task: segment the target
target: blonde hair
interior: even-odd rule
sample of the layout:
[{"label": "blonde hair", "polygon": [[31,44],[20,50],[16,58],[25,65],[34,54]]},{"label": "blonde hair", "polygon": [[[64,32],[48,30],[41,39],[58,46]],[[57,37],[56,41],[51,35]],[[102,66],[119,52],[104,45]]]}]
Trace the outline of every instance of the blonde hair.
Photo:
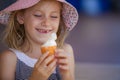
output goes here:
[{"label": "blonde hair", "polygon": [[17,13],[21,11],[15,11],[11,13],[9,19],[7,26],[4,32],[5,36],[4,34],[4,40],[8,46],[8,47],[12,48],[19,49],[22,44],[23,44],[25,39],[25,35],[24,26],[19,24],[19,22],[17,20]]},{"label": "blonde hair", "polygon": [[64,44],[65,40],[69,33],[69,32],[66,26],[65,27],[65,23],[63,21],[62,14],[61,17],[59,28],[57,32],[57,38],[58,36],[57,41],[57,46],[60,48],[62,48]]},{"label": "blonde hair", "polygon": [[[21,12],[24,12],[24,10],[17,10],[19,11],[15,11],[11,12],[9,19],[8,25],[7,26],[4,32],[5,32],[4,40],[8,46],[8,47],[16,49],[18,49],[18,50],[22,48],[20,47],[24,44],[26,36],[25,33],[24,25],[23,24],[19,24],[19,22],[17,20],[17,14]],[[69,32],[67,29],[67,28],[64,23],[63,20],[62,16],[61,14],[60,24],[58,29],[57,36],[58,37],[56,41],[59,48],[62,48],[65,40]],[[30,46],[29,44],[29,48],[30,50]]]}]

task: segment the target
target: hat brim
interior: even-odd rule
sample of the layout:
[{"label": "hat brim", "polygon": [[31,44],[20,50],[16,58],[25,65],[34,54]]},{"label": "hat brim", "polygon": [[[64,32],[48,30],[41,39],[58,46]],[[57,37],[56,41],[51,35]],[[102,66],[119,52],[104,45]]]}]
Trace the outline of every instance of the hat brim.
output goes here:
[{"label": "hat brim", "polygon": [[[40,0],[18,0],[18,1],[14,3],[10,6],[4,9],[3,11],[7,12],[12,11],[23,9],[28,8],[38,3]],[[24,3],[23,4],[23,2],[24,2]]]},{"label": "hat brim", "polygon": [[0,11],[4,10],[6,8],[17,1],[18,0],[0,0]]},{"label": "hat brim", "polygon": [[[77,23],[78,21],[78,13],[75,7],[71,5],[71,4],[64,0],[56,0],[63,3],[62,15],[63,17],[64,22],[69,31],[73,29]],[[3,10],[5,12],[9,12],[22,9],[28,8],[33,6],[39,2],[41,0],[18,0],[18,1],[7,8]]]},{"label": "hat brim", "polygon": [[57,0],[61,2],[62,1],[63,5],[63,9],[62,13],[63,15],[63,19],[65,23],[65,25],[66,25],[68,30],[70,31],[74,28],[78,21],[78,17],[79,19],[78,15],[79,16],[77,11],[76,8],[66,1],[65,0]]}]

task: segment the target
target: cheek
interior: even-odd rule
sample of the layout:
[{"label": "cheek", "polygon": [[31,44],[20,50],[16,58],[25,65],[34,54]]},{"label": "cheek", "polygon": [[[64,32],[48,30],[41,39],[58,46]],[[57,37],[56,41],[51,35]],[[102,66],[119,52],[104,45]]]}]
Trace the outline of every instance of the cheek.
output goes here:
[{"label": "cheek", "polygon": [[28,14],[26,14],[24,19],[24,23],[27,27],[31,27],[31,28],[38,24],[40,22],[35,18],[33,18],[35,17],[31,14],[26,15]]},{"label": "cheek", "polygon": [[54,25],[54,31],[57,32],[59,27],[59,24],[55,24],[57,25]]},{"label": "cheek", "polygon": [[29,28],[33,28],[38,24],[39,24],[37,20],[33,18],[32,19],[30,18],[26,20],[24,24],[25,26]]},{"label": "cheek", "polygon": [[61,22],[57,21],[52,22],[54,23],[54,28],[57,33],[59,26],[59,23]]}]

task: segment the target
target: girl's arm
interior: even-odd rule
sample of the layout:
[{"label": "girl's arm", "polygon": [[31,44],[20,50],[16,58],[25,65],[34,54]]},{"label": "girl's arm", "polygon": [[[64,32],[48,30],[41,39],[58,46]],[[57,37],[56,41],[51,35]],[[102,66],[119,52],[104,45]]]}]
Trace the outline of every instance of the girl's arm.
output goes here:
[{"label": "girl's arm", "polygon": [[55,52],[58,52],[56,54],[57,60],[58,58],[58,63],[60,71],[61,77],[62,75],[62,80],[75,80],[74,73],[75,64],[74,61],[74,56],[72,47],[68,44],[65,44],[63,48],[64,49],[59,49]]},{"label": "girl's arm", "polygon": [[16,55],[10,51],[6,51],[2,53],[0,53],[0,80],[14,80],[15,74],[16,65],[17,59]]}]

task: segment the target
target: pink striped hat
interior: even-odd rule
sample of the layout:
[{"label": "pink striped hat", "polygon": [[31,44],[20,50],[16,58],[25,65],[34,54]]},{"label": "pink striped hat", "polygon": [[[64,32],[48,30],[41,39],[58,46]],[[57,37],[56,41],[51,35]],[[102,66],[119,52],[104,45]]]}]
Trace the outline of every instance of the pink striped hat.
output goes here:
[{"label": "pink striped hat", "polygon": [[[78,13],[74,6],[71,5],[71,4],[64,0],[56,0],[63,3],[63,8],[62,13],[63,19],[67,28],[69,29],[67,30],[72,30],[73,28],[73,26],[74,28],[78,21]],[[2,11],[0,13],[0,23],[3,24],[7,24],[9,16],[12,10],[13,11],[23,9],[31,7],[38,3],[40,0],[18,0],[18,1],[14,3]]]}]

